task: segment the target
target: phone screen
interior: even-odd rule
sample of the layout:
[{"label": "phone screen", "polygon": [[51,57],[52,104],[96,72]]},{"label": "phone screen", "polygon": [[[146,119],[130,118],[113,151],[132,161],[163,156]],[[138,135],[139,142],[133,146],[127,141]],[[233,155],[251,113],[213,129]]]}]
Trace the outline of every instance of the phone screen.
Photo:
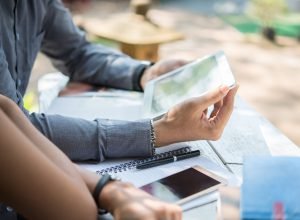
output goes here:
[{"label": "phone screen", "polygon": [[180,200],[215,186],[220,184],[221,182],[193,168],[189,168],[187,169],[159,180],[155,182],[150,183],[141,187],[141,189],[158,198],[166,202],[174,203]]}]

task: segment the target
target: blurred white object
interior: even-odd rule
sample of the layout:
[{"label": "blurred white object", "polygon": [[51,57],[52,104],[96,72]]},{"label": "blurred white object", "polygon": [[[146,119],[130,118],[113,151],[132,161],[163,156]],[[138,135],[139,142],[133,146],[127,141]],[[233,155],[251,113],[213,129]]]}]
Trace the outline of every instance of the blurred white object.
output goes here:
[{"label": "blurred white object", "polygon": [[300,0],[287,0],[286,2],[288,6],[289,10],[293,11],[294,12],[300,12]]},{"label": "blurred white object", "polygon": [[214,8],[215,12],[222,14],[236,13],[240,11],[238,4],[236,2],[232,1],[220,1],[222,2],[217,2],[214,4]]},{"label": "blurred white object", "polygon": [[53,100],[57,97],[60,91],[65,87],[69,80],[69,77],[66,76],[59,72],[55,72],[57,73],[50,73],[46,74],[39,79],[38,82],[39,103],[39,112],[42,113],[46,111],[51,104]]}]

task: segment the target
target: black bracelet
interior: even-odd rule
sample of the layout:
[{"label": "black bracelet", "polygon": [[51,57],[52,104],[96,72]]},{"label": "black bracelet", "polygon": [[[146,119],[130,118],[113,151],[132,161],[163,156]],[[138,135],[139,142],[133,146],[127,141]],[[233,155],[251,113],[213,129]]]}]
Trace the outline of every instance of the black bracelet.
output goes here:
[{"label": "black bracelet", "polygon": [[143,89],[140,84],[140,82],[141,78],[144,73],[145,70],[149,67],[155,64],[155,63],[148,61],[141,61],[141,63],[136,69],[133,75],[132,80],[133,86],[133,90],[142,92],[143,90]]},{"label": "black bracelet", "polygon": [[93,197],[95,201],[99,208],[98,200],[102,190],[106,184],[110,182],[111,180],[112,182],[112,179],[110,175],[108,174],[104,174],[100,179],[96,185],[96,186],[93,193]]}]

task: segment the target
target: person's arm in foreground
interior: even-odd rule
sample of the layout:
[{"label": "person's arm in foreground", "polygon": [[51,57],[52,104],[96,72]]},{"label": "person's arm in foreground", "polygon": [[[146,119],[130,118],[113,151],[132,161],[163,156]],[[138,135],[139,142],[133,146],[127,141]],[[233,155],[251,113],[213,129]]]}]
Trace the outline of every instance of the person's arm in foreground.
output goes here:
[{"label": "person's arm in foreground", "polygon": [[[0,184],[0,201],[12,207],[25,217],[29,219],[96,219],[96,206],[89,194],[88,190],[84,183],[71,174],[70,175],[65,172],[67,164],[62,161],[63,169],[60,169],[56,164],[49,160],[45,154],[36,147],[33,143],[10,119],[1,106],[0,113],[0,117],[1,121],[0,126],[0,173],[1,177]],[[16,114],[22,115],[21,112]]]},{"label": "person's arm in foreground", "polygon": [[[1,178],[0,185],[0,201],[14,208],[28,219],[96,219],[96,205],[91,195],[100,177],[96,175],[75,167],[69,159],[33,127],[13,102],[0,95],[0,118],[1,120],[0,129],[0,171]],[[116,219],[127,219],[136,216],[136,220],[150,217],[146,219],[180,219],[180,208],[174,205],[164,203],[154,198],[129,184],[118,182],[112,182],[105,187],[99,198],[100,207],[107,209],[114,214]]]}]

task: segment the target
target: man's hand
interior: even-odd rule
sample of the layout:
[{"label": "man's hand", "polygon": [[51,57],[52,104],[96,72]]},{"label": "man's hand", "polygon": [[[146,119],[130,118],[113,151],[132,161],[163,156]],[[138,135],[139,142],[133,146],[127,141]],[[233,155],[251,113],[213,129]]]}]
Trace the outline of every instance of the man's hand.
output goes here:
[{"label": "man's hand", "polygon": [[[175,106],[168,111],[164,117],[154,122],[154,127],[156,138],[156,146],[162,146],[177,142],[199,140],[215,140],[219,139],[227,122],[228,121],[233,110],[235,95],[238,89],[238,86],[229,91],[229,87],[223,86],[208,92],[201,96],[189,99]],[[207,113],[207,108],[212,105],[214,105],[214,109],[208,117]]]},{"label": "man's hand", "polygon": [[144,71],[144,73],[141,78],[140,83],[141,87],[144,89],[147,82],[161,75],[169,72],[184,65],[188,63],[188,61],[180,60],[171,59],[167,60],[163,60],[158,62],[152,66],[151,66]]},{"label": "man's hand", "polygon": [[106,185],[101,193],[100,200],[100,205],[107,210],[113,214],[115,220],[126,220],[130,219],[139,220],[145,220],[143,219],[152,220],[160,219],[169,220],[180,220],[181,218],[182,212],[180,207],[176,205],[172,204],[168,204],[164,202],[158,200],[147,193],[137,188],[130,184],[117,181],[115,181]]}]

